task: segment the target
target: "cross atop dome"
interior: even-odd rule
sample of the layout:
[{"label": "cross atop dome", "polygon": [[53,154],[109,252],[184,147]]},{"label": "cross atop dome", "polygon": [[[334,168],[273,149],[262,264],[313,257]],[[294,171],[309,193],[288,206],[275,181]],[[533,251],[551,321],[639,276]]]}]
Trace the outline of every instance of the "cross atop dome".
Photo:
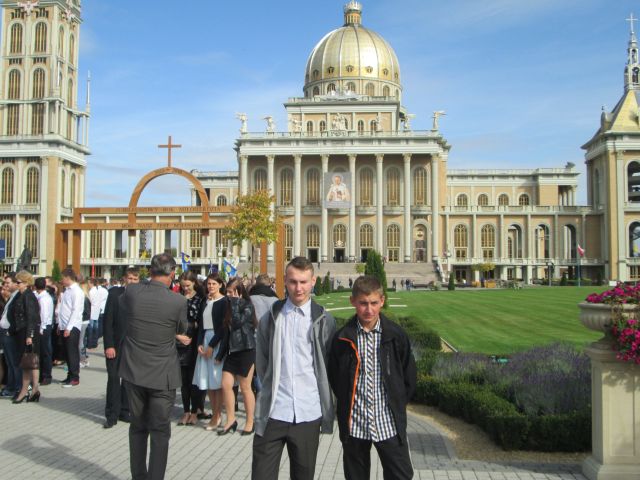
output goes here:
[{"label": "cross atop dome", "polygon": [[360,26],[362,22],[362,4],[356,0],[352,0],[344,6],[345,26]]}]

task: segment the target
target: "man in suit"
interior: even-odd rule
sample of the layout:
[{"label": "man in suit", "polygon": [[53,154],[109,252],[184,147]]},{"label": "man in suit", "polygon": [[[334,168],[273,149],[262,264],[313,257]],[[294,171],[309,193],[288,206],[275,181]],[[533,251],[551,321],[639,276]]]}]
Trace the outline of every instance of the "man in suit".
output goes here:
[{"label": "man in suit", "polygon": [[[171,428],[169,418],[176,394],[176,390],[181,384],[181,370],[176,348],[176,338],[184,342],[183,337],[187,327],[187,299],[172,292],[169,288],[175,276],[176,263],[171,255],[164,253],[153,256],[149,269],[151,278],[149,282],[129,285],[121,297],[119,306],[126,318],[126,333],[122,343],[119,366],[119,373],[127,390],[131,420],[129,432],[131,473],[133,480],[163,480],[165,474]],[[147,447],[150,436],[151,440],[149,460],[147,468]]]},{"label": "man in suit", "polygon": [[126,329],[126,319],[119,310],[119,299],[125,290],[125,286],[139,283],[139,271],[135,268],[128,268],[123,279],[123,286],[112,287],[109,291],[104,316],[104,343],[106,363],[108,377],[106,393],[105,416],[106,420],[103,426],[106,429],[113,427],[119,419],[129,422],[129,410],[126,389],[121,387],[121,381],[117,370],[117,360]]}]

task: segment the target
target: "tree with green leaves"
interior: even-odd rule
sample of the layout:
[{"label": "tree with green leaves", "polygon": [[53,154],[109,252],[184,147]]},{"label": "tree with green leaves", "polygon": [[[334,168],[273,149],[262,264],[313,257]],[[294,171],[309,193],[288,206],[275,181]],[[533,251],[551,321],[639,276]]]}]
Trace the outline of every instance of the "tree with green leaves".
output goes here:
[{"label": "tree with green leaves", "polygon": [[448,286],[448,290],[450,291],[454,291],[455,289],[455,277],[453,273],[453,272],[449,274]]},{"label": "tree with green leaves", "polygon": [[62,281],[62,277],[61,270],[59,263],[55,259],[53,262],[52,272],[51,276],[53,281],[54,282],[58,283]]},{"label": "tree with green leaves", "polygon": [[[387,278],[382,259],[380,253],[372,249],[367,256],[367,260],[365,266],[365,275],[370,275],[376,277],[380,283],[383,287],[383,292],[386,300],[387,296]],[[387,308],[388,306],[388,302],[385,302],[384,307]]]},{"label": "tree with green leaves", "polygon": [[277,221],[272,220],[270,206],[275,198],[265,190],[260,190],[253,193],[238,196],[237,204],[233,207],[233,215],[231,223],[225,230],[234,245],[240,246],[245,241],[249,242],[251,246],[251,264],[252,280],[255,269],[255,247],[261,245],[263,242],[272,243],[277,240]]},{"label": "tree with green leaves", "polygon": [[322,287],[324,294],[330,294],[331,292],[331,286],[329,273],[328,271],[324,278],[323,282]]}]

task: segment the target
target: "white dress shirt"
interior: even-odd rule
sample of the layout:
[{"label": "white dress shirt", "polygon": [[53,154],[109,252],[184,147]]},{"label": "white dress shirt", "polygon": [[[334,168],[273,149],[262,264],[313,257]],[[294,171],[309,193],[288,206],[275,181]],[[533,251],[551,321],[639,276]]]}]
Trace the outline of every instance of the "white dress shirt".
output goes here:
[{"label": "white dress shirt", "polygon": [[270,418],[277,420],[293,423],[307,422],[318,420],[322,415],[318,388],[313,361],[313,331],[311,313],[311,300],[298,308],[288,299],[281,312],[283,322],[281,332],[281,369],[276,397],[271,409]]},{"label": "white dress shirt", "polygon": [[53,320],[54,310],[53,300],[50,294],[45,290],[44,290],[36,294],[40,308],[41,325],[40,327],[41,335],[44,329],[53,324]]},{"label": "white dress shirt", "polygon": [[91,305],[90,320],[98,320],[100,313],[101,298],[99,292],[100,288],[97,286],[95,286],[90,289],[88,294]]},{"label": "white dress shirt", "polygon": [[9,299],[4,308],[2,315],[0,319],[0,328],[8,330],[10,327],[10,323],[7,316],[8,314],[9,306],[17,294],[19,290],[15,290],[11,295]]},{"label": "white dress shirt", "polygon": [[82,329],[82,319],[84,307],[84,293],[78,284],[74,282],[72,285],[65,290],[60,301],[59,320],[59,329],[70,331],[74,328]]},{"label": "white dress shirt", "polygon": [[108,291],[105,287],[101,286],[97,287],[98,292],[99,306],[100,309],[99,314],[100,315],[104,314],[108,297],[109,292]]}]

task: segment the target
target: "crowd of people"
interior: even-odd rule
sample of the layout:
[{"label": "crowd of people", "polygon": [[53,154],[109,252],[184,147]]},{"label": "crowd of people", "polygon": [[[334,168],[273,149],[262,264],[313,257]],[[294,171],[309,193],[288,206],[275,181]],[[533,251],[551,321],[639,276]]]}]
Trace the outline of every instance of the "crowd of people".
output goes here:
[{"label": "crowd of people", "polygon": [[[164,479],[171,433],[171,412],[179,388],[183,411],[175,427],[200,426],[219,435],[254,435],[252,469],[254,479],[277,479],[283,447],[287,446],[293,479],[313,479],[320,433],[332,433],[336,415],[344,450],[344,469],[346,478],[369,478],[369,452],[372,445],[377,449],[387,478],[413,478],[406,438],[406,406],[415,386],[415,367],[407,334],[380,312],[384,302],[382,287],[374,277],[360,277],[352,284],[351,302],[357,314],[338,332],[333,316],[311,298],[315,280],[313,264],[301,256],[292,260],[285,269],[286,298],[278,299],[269,275],[259,275],[253,283],[241,278],[224,279],[216,272],[204,278],[189,270],[176,277],[176,261],[167,253],[153,256],[149,270],[150,278],[140,282],[139,270],[128,268],[120,282],[78,278],[74,270],[64,269],[60,285],[48,277],[34,279],[28,271],[6,274],[2,289],[1,346],[3,350],[5,386],[0,395],[12,398],[14,403],[37,402],[41,399],[41,386],[52,384],[52,365],[63,363],[67,374],[60,382],[63,387],[78,387],[81,367],[90,365],[86,351],[95,349],[102,337],[107,370],[104,428],[112,428],[120,421],[129,422],[130,458],[132,479]],[[240,426],[236,414],[240,397],[246,420]]]}]

